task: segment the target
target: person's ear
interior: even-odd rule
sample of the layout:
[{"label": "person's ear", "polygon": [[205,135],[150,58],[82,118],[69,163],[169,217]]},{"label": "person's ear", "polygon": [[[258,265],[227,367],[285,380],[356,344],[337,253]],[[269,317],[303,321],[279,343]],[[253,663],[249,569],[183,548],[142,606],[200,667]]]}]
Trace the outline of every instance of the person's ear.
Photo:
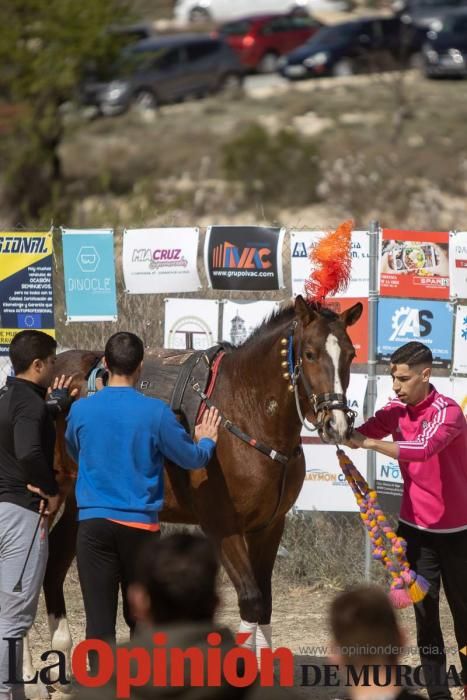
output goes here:
[{"label": "person's ear", "polygon": [[108,364],[105,355],[102,360],[103,365],[106,370],[110,372]]},{"label": "person's ear", "polygon": [[36,373],[40,374],[43,370],[45,365],[44,361],[38,358],[34,359],[31,365],[31,367]]},{"label": "person's ear", "polygon": [[340,669],[345,665],[345,661],[339,650],[338,646],[333,642],[330,649],[330,653],[326,656],[330,664],[336,666]]},{"label": "person's ear", "polygon": [[426,367],[422,372],[423,381],[428,383],[431,377],[431,371],[432,371],[430,367]]},{"label": "person's ear", "polygon": [[144,587],[136,583],[134,583],[129,585],[127,593],[127,597],[131,613],[135,620],[142,622],[150,622],[152,618],[151,613],[151,605],[149,596]]}]

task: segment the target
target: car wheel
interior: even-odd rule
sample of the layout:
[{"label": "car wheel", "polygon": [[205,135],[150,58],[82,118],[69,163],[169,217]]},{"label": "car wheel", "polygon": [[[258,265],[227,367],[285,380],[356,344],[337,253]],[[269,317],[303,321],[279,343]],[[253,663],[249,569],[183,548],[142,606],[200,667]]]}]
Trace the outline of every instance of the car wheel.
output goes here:
[{"label": "car wheel", "polygon": [[228,97],[238,97],[242,90],[243,83],[243,79],[241,75],[233,73],[230,73],[223,76],[219,82],[218,91],[227,96]]},{"label": "car wheel", "polygon": [[193,7],[189,14],[189,20],[191,24],[205,24],[211,20],[210,14],[207,9],[200,7]]},{"label": "car wheel", "polygon": [[279,58],[275,52],[267,51],[262,57],[257,66],[257,71],[260,73],[272,73],[276,71]]},{"label": "car wheel", "polygon": [[137,92],[134,97],[133,103],[137,110],[142,111],[142,112],[153,111],[157,108],[158,104],[157,99],[154,93],[148,89],[144,89]]},{"label": "car wheel", "polygon": [[343,77],[353,75],[355,74],[355,71],[353,63],[350,58],[343,58],[335,63],[332,69],[332,75],[336,77]]}]

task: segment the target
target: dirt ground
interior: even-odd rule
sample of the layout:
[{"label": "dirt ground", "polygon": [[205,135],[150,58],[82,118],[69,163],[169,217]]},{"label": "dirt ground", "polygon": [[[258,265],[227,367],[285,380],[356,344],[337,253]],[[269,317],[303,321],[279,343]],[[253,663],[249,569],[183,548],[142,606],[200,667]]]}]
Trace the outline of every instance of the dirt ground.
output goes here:
[{"label": "dirt ground", "polygon": [[[345,696],[340,688],[302,687],[302,664],[315,664],[320,666],[326,663],[325,650],[329,640],[327,625],[327,615],[328,605],[337,591],[326,589],[314,589],[310,587],[286,586],[281,582],[277,582],[274,588],[274,602],[272,622],[274,647],[285,646],[294,652],[296,671],[296,690],[298,698],[313,698],[313,700],[329,700]],[[84,638],[85,623],[84,614],[75,564],[70,571],[66,583],[66,597],[73,640],[75,644]],[[239,620],[235,591],[225,578],[221,586],[221,604],[217,619],[219,623],[229,626],[234,633],[237,629]],[[31,635],[33,655],[38,668],[40,654],[50,648],[44,603],[41,598],[38,617]],[[458,670],[460,666],[450,613],[444,595],[442,595],[441,608],[441,621],[448,653],[448,664],[454,664]],[[416,643],[414,622],[412,609],[406,609],[398,613],[407,635],[407,652],[401,661],[405,664],[418,665],[418,659],[414,648]],[[118,625],[118,636],[120,642],[127,638],[126,626],[120,613]],[[65,693],[55,689],[53,693],[53,700],[70,700],[72,692]],[[317,647],[313,656],[310,647]]]}]

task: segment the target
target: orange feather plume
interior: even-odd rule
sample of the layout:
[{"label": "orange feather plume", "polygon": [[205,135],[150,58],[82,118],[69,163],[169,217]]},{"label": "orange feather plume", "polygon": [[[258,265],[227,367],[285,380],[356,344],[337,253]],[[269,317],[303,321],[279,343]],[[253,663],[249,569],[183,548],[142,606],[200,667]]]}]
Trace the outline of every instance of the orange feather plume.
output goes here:
[{"label": "orange feather plume", "polygon": [[305,281],[305,288],[306,298],[308,302],[322,303],[329,294],[333,295],[346,289],[350,279],[351,269],[351,237],[353,222],[349,220],[340,224],[336,230],[327,234],[319,242],[311,251],[309,257],[314,269],[309,279]]}]

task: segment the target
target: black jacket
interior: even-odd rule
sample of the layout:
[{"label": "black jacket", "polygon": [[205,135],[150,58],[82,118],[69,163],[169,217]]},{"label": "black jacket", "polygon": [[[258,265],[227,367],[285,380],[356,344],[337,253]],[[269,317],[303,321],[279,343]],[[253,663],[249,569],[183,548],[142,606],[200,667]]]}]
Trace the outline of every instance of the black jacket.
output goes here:
[{"label": "black jacket", "polygon": [[50,496],[59,493],[53,469],[55,438],[55,428],[45,403],[46,390],[32,382],[23,379],[8,377],[5,388],[0,389],[0,502],[9,502],[37,512],[41,498],[27,489],[28,483],[40,488]]}]

